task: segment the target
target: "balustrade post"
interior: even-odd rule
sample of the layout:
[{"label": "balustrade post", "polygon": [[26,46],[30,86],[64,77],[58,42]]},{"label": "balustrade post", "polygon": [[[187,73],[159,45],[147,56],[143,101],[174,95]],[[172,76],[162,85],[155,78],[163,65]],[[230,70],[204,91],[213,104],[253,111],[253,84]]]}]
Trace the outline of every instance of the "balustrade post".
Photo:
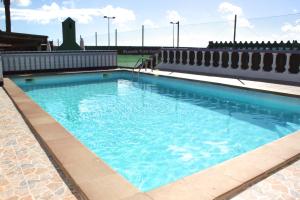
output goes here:
[{"label": "balustrade post", "polygon": [[211,54],[210,59],[210,66],[213,66],[213,51],[210,51],[210,56]]},{"label": "balustrade post", "polygon": [[197,51],[194,51],[195,58],[194,59],[194,64],[196,67],[197,63]]},{"label": "balustrade post", "polygon": [[228,67],[230,68],[232,64],[232,53],[230,50],[228,53],[229,58],[228,56]]},{"label": "balustrade post", "polygon": [[159,63],[159,59],[158,61],[159,54],[157,53],[156,55],[155,53],[156,65],[160,64]]},{"label": "balustrade post", "polygon": [[182,58],[182,51],[180,49],[179,53],[180,51],[180,55],[179,64],[182,64],[183,59]]},{"label": "balustrade post", "polygon": [[241,68],[242,64],[242,52],[238,52],[238,68]]},{"label": "balustrade post", "polygon": [[161,63],[165,62],[164,61],[164,52],[165,51],[161,50]]},{"label": "balustrade post", "polygon": [[205,66],[205,51],[202,51],[201,60],[201,66]]},{"label": "balustrade post", "polygon": [[289,71],[290,63],[290,59],[291,53],[286,53],[286,58],[287,56],[285,68],[285,72],[289,72],[288,69]]},{"label": "balustrade post", "polygon": [[223,51],[218,51],[219,55],[219,62],[218,66],[222,66],[222,59]]},{"label": "balustrade post", "polygon": [[260,70],[263,70],[264,64],[264,53],[262,52],[260,52],[260,56],[261,58],[259,66],[260,66]]},{"label": "balustrade post", "polygon": [[276,68],[276,61],[277,53],[272,53],[273,57],[272,62],[272,70],[270,71],[274,71]]},{"label": "balustrade post", "polygon": [[252,57],[253,53],[252,52],[248,52],[249,56],[249,60],[248,65],[251,70],[252,64]]},{"label": "balustrade post", "polygon": [[188,66],[190,63],[190,51],[189,50],[185,52],[187,52],[187,62],[186,60]]},{"label": "balustrade post", "polygon": [[167,63],[170,63],[170,51],[168,49],[167,54]]}]

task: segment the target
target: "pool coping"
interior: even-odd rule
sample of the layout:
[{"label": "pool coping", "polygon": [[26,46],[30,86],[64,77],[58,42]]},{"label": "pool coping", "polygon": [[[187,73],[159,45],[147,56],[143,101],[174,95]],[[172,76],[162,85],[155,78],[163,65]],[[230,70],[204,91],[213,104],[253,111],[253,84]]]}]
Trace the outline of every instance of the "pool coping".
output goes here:
[{"label": "pool coping", "polygon": [[[67,176],[74,184],[79,192],[87,199],[114,199],[118,200],[143,199],[165,200],[188,199],[226,199],[231,197],[253,184],[263,179],[287,165],[299,159],[300,159],[300,131],[295,132],[277,140],[234,158],[204,170],[148,192],[141,192],[111,168],[92,152],[89,150],[32,100],[12,81],[8,78],[4,78],[4,88],[8,95],[11,99],[36,137],[46,151],[53,155],[55,161]],[[119,70],[107,70],[110,71],[121,71]],[[71,72],[74,73],[82,73],[80,72]]]}]

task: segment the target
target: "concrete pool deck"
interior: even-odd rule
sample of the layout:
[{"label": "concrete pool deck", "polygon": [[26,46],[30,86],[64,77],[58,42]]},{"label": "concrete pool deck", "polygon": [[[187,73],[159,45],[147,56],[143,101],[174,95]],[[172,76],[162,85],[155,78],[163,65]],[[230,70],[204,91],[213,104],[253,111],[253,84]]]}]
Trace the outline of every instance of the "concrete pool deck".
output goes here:
[{"label": "concrete pool deck", "polygon": [[[223,199],[230,198],[251,185],[295,161],[299,159],[300,147],[300,131],[296,132],[269,144],[263,146],[255,150],[237,157],[215,166],[179,180],[170,184],[145,193],[140,192],[115,172],[92,153],[83,146],[52,118],[31,100],[9,79],[5,79],[5,88],[19,110],[34,133],[45,145],[46,151],[54,155],[54,159],[75,183],[84,196],[90,199],[152,199],[156,200],[161,199]],[[290,95],[300,95],[299,87],[279,85],[283,89],[273,88],[272,92],[281,93],[286,93],[290,92]],[[157,75],[162,75],[191,76],[179,73],[174,73],[158,71],[153,71]],[[196,75],[192,75],[197,77],[202,80],[204,78],[211,80],[210,78],[216,79],[216,77],[208,77]],[[266,89],[270,87],[270,84],[257,83],[259,86],[264,85]],[[232,84],[237,81],[236,86],[242,82],[233,79]],[[298,89],[295,94],[294,89]]]}]

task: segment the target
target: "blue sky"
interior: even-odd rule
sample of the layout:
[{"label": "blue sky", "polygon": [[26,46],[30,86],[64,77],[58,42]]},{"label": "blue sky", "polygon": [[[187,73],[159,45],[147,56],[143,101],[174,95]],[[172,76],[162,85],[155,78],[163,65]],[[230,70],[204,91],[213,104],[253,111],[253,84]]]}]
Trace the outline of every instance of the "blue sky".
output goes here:
[{"label": "blue sky", "polygon": [[[81,35],[84,39],[86,44],[94,44],[94,38],[95,32],[98,32],[98,44],[103,45],[107,44],[107,21],[103,19],[103,15],[117,16],[111,25],[111,43],[114,44],[113,30],[118,28],[118,45],[141,45],[141,25],[145,24],[145,45],[157,45],[168,46],[172,45],[172,27],[168,22],[179,20],[181,23],[181,35],[180,33],[181,46],[206,46],[209,40],[213,40],[218,41],[223,40],[232,40],[233,18],[234,14],[238,14],[238,19],[237,40],[245,41],[246,40],[272,40],[287,40],[300,39],[300,13],[300,1],[296,0],[230,0],[226,1],[218,0],[151,0],[68,0],[13,0],[11,8],[12,16],[12,30],[16,32],[21,32],[48,35],[50,40],[56,41],[62,38],[61,31],[61,21],[70,16],[76,20],[77,38]],[[1,18],[1,29],[4,30],[3,6],[0,10]],[[286,15],[284,14],[293,14],[288,16],[275,17],[269,18],[268,16]],[[258,17],[263,17],[259,19],[254,19]]]}]

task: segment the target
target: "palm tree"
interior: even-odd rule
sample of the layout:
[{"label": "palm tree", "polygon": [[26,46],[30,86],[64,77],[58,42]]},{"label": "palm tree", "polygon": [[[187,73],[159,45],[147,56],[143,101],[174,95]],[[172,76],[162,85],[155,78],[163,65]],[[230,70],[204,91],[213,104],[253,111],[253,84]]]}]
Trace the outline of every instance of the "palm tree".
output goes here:
[{"label": "palm tree", "polygon": [[4,3],[5,11],[6,27],[6,32],[11,32],[11,25],[10,10],[10,0],[2,0],[0,1]]}]

